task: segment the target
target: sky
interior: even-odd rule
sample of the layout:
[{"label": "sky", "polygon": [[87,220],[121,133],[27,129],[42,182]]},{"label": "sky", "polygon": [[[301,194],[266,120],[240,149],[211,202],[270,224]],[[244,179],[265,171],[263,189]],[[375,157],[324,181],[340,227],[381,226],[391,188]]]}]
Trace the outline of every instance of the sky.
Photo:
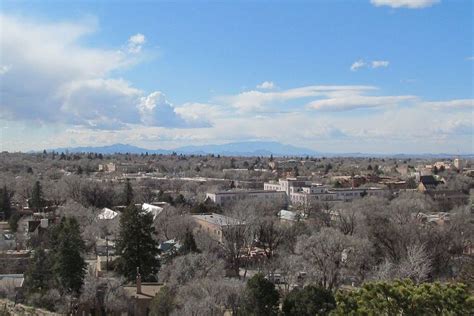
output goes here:
[{"label": "sky", "polygon": [[474,3],[469,0],[375,0],[265,1],[110,1],[1,1],[0,7],[0,150],[17,151],[41,150],[45,148],[110,145],[116,143],[131,144],[150,149],[169,149],[187,145],[220,144],[241,141],[275,141],[324,152],[407,153],[474,153],[474,45]]}]

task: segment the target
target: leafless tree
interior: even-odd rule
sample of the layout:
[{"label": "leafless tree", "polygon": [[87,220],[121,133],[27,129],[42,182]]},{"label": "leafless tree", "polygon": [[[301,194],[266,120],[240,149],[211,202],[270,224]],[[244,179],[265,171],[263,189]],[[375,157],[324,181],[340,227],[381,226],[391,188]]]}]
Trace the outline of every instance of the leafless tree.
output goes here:
[{"label": "leafless tree", "polygon": [[182,286],[194,280],[210,277],[220,277],[224,276],[224,262],[209,254],[197,254],[191,253],[186,255],[177,257],[170,263],[164,266],[160,272],[160,280],[165,282],[171,286]]},{"label": "leafless tree", "polygon": [[[300,237],[297,246],[297,252],[302,256],[308,276],[316,283],[329,289],[338,288],[343,277],[356,275],[358,269],[365,265],[364,256],[365,258],[365,250],[369,244],[360,241],[355,237],[345,235],[338,230],[331,228],[322,228],[320,232],[314,234],[308,237],[304,236]],[[348,273],[345,276],[344,272]]]}]

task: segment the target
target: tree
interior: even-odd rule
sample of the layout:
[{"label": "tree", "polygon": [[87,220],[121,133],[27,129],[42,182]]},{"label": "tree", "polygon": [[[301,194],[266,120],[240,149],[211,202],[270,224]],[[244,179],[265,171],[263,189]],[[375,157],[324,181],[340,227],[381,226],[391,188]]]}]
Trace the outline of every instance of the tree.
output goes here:
[{"label": "tree", "polygon": [[120,220],[119,236],[116,245],[117,249],[117,253],[120,257],[118,263],[118,270],[128,281],[135,280],[137,276],[137,267],[143,279],[153,279],[159,268],[159,260],[157,259],[158,251],[158,244],[154,237],[156,233],[153,223],[153,215],[133,205],[129,205],[122,214]]},{"label": "tree", "polygon": [[244,315],[263,316],[268,316],[277,315],[278,313],[279,294],[275,287],[275,285],[264,277],[260,272],[248,280],[246,288],[246,294],[244,306],[245,311]]},{"label": "tree", "polygon": [[67,294],[79,295],[84,280],[87,264],[86,264],[83,256],[85,249],[85,244],[81,237],[79,225],[75,218],[63,218],[60,224],[54,228],[52,239],[53,261],[54,259],[53,270],[54,274],[57,281],[60,286]]},{"label": "tree", "polygon": [[263,249],[267,258],[271,259],[275,253],[276,250],[284,240],[286,236],[286,231],[284,227],[280,226],[274,218],[267,218],[269,217],[263,219],[257,224],[256,231],[258,241],[260,242]]},{"label": "tree", "polygon": [[53,276],[51,268],[51,262],[50,258],[42,248],[39,248],[34,251],[33,257],[25,274],[25,285],[27,294],[30,295],[33,293],[37,293],[44,294],[51,288],[52,284]]},{"label": "tree", "polygon": [[10,216],[8,223],[9,223],[9,226],[12,232],[17,232],[18,226],[18,221],[20,220],[21,216],[19,213],[15,212]]},{"label": "tree", "polygon": [[4,187],[0,189],[0,213],[3,213],[3,217],[6,221],[10,218],[11,214],[11,193],[7,188],[5,184]]},{"label": "tree", "polygon": [[318,285],[330,289],[337,288],[340,284],[345,272],[349,276],[363,276],[365,271],[370,265],[368,261],[371,257],[368,253],[370,250],[370,246],[366,240],[357,238],[353,236],[345,235],[338,230],[331,228],[322,228],[320,232],[314,234],[309,237],[305,236],[299,239],[296,247],[298,253],[300,253],[307,267],[308,276]]},{"label": "tree", "polygon": [[199,251],[197,247],[196,242],[194,238],[194,236],[191,230],[187,229],[186,230],[186,231],[183,243],[182,248],[180,249],[183,254],[187,254],[193,252],[195,253]]},{"label": "tree", "polygon": [[129,179],[127,178],[125,183],[123,196],[124,202],[124,204],[128,206],[128,205],[132,204],[134,196],[133,189]]},{"label": "tree", "polygon": [[175,291],[164,285],[156,295],[151,302],[150,309],[150,316],[170,316],[177,306],[176,307],[175,296],[176,296]]},{"label": "tree", "polygon": [[214,277],[224,277],[224,262],[213,255],[207,254],[197,254],[191,253],[186,255],[176,257],[171,263],[164,266],[160,273],[160,280],[165,282],[172,287],[179,287],[203,278]]},{"label": "tree", "polygon": [[334,296],[330,290],[312,285],[308,285],[302,289],[296,288],[291,291],[285,298],[283,302],[282,311],[284,316],[303,316],[328,315],[336,306],[336,302]]},{"label": "tree", "polygon": [[36,181],[33,187],[30,202],[29,200],[30,207],[38,211],[40,209],[44,206],[43,194],[41,185],[39,181]]},{"label": "tree", "polygon": [[398,280],[394,282],[373,282],[367,283],[357,290],[348,292],[339,291],[336,295],[337,307],[333,315],[443,315],[471,315],[474,311],[474,299],[470,294],[466,285],[459,283],[449,283],[443,284],[437,283],[425,283],[418,285],[409,280]]}]

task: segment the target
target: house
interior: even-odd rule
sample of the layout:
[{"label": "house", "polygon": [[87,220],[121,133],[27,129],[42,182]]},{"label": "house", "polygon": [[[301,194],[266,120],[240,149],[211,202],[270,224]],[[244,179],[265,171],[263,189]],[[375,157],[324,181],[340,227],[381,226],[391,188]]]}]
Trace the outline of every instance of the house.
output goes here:
[{"label": "house", "polygon": [[163,207],[150,204],[146,203],[143,203],[142,208],[145,212],[150,213],[153,215],[153,219],[154,219],[163,211]]},{"label": "house", "polygon": [[244,225],[246,224],[243,221],[229,217],[220,214],[212,213],[207,214],[193,215],[191,216],[197,225],[196,230],[201,231],[207,234],[212,238],[217,241],[221,243],[224,241],[224,236],[225,230],[235,226]]},{"label": "house", "polygon": [[428,190],[434,190],[438,185],[442,183],[443,182],[438,180],[432,175],[426,175],[424,176],[420,176],[419,182],[418,189],[420,192],[425,192]]},{"label": "house", "polygon": [[1,231],[0,234],[0,250],[9,250],[16,249],[16,242],[15,235],[11,233],[3,231]]},{"label": "house", "polygon": [[99,214],[97,215],[98,219],[103,220],[111,220],[116,218],[118,214],[118,213],[108,208],[103,208]]},{"label": "house", "polygon": [[149,315],[150,309],[150,305],[152,300],[161,289],[164,285],[160,283],[154,282],[141,282],[141,277],[139,273],[135,285],[123,286],[127,296],[130,298],[131,302],[128,313],[130,315]]},{"label": "house", "polygon": [[0,291],[10,291],[14,293],[16,293],[23,287],[24,281],[24,275],[22,274],[0,274]]},{"label": "house", "polygon": [[469,195],[465,194],[461,191],[451,190],[428,190],[424,192],[427,194],[435,201],[442,204],[447,210],[455,206],[464,205],[468,203],[469,199]]},{"label": "house", "polygon": [[26,272],[28,268],[31,256],[31,252],[27,250],[5,250],[0,252],[0,273],[5,274],[3,273],[10,274],[17,274]]},{"label": "house", "polygon": [[280,210],[277,215],[282,222],[294,222],[298,221],[301,217],[301,215],[296,212],[292,211],[284,210]]}]

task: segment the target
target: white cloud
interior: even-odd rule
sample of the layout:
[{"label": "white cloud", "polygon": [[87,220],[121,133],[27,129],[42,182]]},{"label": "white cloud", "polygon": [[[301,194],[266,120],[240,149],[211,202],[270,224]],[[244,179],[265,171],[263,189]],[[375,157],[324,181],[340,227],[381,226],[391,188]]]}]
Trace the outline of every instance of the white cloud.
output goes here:
[{"label": "white cloud", "polygon": [[211,124],[206,120],[196,116],[189,115],[189,112],[183,115],[183,111],[176,108],[168,101],[163,93],[156,91],[140,99],[139,110],[142,122],[147,125],[152,126],[170,127],[172,128],[207,127]]},{"label": "white cloud", "polygon": [[372,108],[378,108],[396,106],[404,103],[405,102],[417,100],[415,96],[369,96],[354,94],[352,95],[342,96],[313,101],[308,104],[308,107],[318,110],[331,111],[345,111],[357,109]]},{"label": "white cloud", "polygon": [[429,7],[440,2],[440,0],[371,0],[371,3],[376,6],[388,6],[394,8],[402,8],[417,9]]},{"label": "white cloud", "polygon": [[474,60],[474,56],[469,56],[471,57],[467,57],[466,60],[473,61]]},{"label": "white cloud", "polygon": [[287,101],[326,95],[336,93],[351,93],[355,91],[365,91],[377,89],[371,86],[351,85],[344,86],[334,85],[316,85],[312,86],[307,86],[275,92],[266,92],[251,90],[235,95],[217,97],[216,101],[229,105],[243,112],[258,111],[264,110],[266,105],[281,103]]},{"label": "white cloud", "polygon": [[133,53],[137,53],[141,52],[141,50],[144,43],[145,45],[146,40],[144,35],[139,33],[137,33],[129,38],[128,43],[128,52]]},{"label": "white cloud", "polygon": [[0,75],[3,75],[7,73],[11,68],[11,66],[9,65],[0,65]]},{"label": "white cloud", "polygon": [[381,60],[377,60],[379,61],[372,61],[371,63],[371,67],[373,68],[388,67],[389,65],[389,61]]},{"label": "white cloud", "polygon": [[356,61],[351,65],[350,70],[352,71],[356,71],[362,68],[368,67],[373,68],[381,68],[381,67],[385,68],[389,66],[389,61],[383,60],[376,60],[369,62],[365,62],[365,61],[361,59]]},{"label": "white cloud", "polygon": [[351,65],[350,70],[352,71],[356,71],[361,68],[366,66],[366,63],[362,60],[358,60],[356,61]]},{"label": "white cloud", "polygon": [[[120,78],[112,78],[113,71],[132,65],[136,62],[142,46],[146,40],[142,34],[136,34],[129,39],[127,50],[110,50],[89,48],[81,44],[82,38],[94,32],[97,27],[97,21],[88,19],[74,22],[54,22],[46,23],[2,14],[0,18],[0,24],[9,32],[0,32],[2,47],[1,65],[9,65],[2,69],[4,79],[0,88],[0,119],[36,121],[42,123],[60,123],[83,126],[98,129],[113,129],[124,128],[129,124],[150,124],[170,127],[174,124],[181,127],[186,126],[187,121],[174,111],[174,107],[162,96],[157,99],[160,92],[151,93],[148,97],[141,89],[133,87],[130,83]],[[194,120],[190,126],[199,126]]]},{"label": "white cloud", "polygon": [[454,109],[464,109],[473,110],[474,108],[474,99],[454,99],[456,100],[438,101],[434,101],[424,102],[420,105],[422,105],[426,107],[437,109],[445,109],[449,110]]},{"label": "white cloud", "polygon": [[269,81],[265,81],[255,87],[257,87],[257,89],[261,89],[270,90],[275,88],[275,84],[273,82]]}]

